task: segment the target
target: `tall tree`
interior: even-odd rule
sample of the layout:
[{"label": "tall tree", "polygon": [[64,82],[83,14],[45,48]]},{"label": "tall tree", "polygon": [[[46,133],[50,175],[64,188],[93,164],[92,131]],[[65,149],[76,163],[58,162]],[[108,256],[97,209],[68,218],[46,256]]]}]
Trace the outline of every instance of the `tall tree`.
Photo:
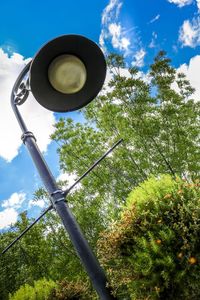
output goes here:
[{"label": "tall tree", "polygon": [[[82,110],[86,119],[85,124],[75,123],[70,119],[61,119],[56,125],[56,129],[52,137],[57,143],[61,169],[65,172],[81,175],[93,161],[97,159],[107,147],[120,138],[124,138],[124,144],[118,149],[99,167],[83,181],[81,188],[85,202],[93,201],[100,196],[101,200],[96,202],[101,206],[106,203],[106,207],[117,207],[123,203],[127,195],[132,188],[151,174],[155,175],[168,173],[174,176],[175,174],[188,179],[198,177],[200,169],[199,156],[199,138],[200,122],[199,118],[200,102],[192,100],[193,89],[183,73],[178,74],[163,50],[156,57],[147,74],[141,73],[134,67],[125,70],[125,64],[123,58],[117,55],[109,55],[108,64],[111,75],[111,79],[98,98]],[[104,209],[100,208],[102,214]]]},{"label": "tall tree", "polygon": [[[27,283],[31,284],[36,279],[46,276],[48,277],[50,272],[52,252],[50,247],[49,242],[45,237],[46,228],[42,222],[36,226],[27,234],[26,234],[22,240],[10,249],[10,250],[0,257],[0,294],[2,298],[0,298],[6,300],[9,292],[13,292],[22,284]],[[28,226],[31,221],[27,217],[26,211],[20,215],[20,217],[18,221],[12,228],[9,232],[5,232],[0,234],[1,246],[1,251],[16,238],[19,234],[21,232]]]}]

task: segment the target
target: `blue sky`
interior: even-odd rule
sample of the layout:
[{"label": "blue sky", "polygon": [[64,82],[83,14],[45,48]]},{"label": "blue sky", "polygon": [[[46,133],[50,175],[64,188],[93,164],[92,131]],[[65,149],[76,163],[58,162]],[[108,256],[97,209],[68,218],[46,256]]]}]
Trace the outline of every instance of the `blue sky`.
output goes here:
[{"label": "blue sky", "polygon": [[[108,0],[94,1],[88,0],[82,1],[50,0],[46,1],[32,0],[8,0],[0,2],[1,17],[0,22],[0,229],[8,229],[10,224],[16,220],[19,213],[24,210],[28,210],[30,216],[36,216],[44,206],[44,202],[33,203],[32,198],[33,192],[42,184],[29,156],[20,139],[21,134],[10,106],[9,96],[16,77],[27,62],[40,48],[46,42],[60,35],[67,34],[81,34],[91,39],[100,45],[104,52],[114,51],[125,55],[127,63],[138,66],[144,74],[160,49],[166,50],[174,65],[177,69],[185,72],[193,85],[197,89],[194,96],[198,101],[200,97],[200,81],[198,71],[200,67],[200,0],[141,0],[137,1],[129,0]],[[56,151],[56,144],[50,141],[49,136],[53,131],[53,125],[59,116],[40,107],[30,94],[28,101],[23,105],[22,110],[25,120],[38,139],[38,143],[55,177],[64,176],[60,173],[58,157]],[[83,120],[79,112],[64,114],[76,121]]]}]

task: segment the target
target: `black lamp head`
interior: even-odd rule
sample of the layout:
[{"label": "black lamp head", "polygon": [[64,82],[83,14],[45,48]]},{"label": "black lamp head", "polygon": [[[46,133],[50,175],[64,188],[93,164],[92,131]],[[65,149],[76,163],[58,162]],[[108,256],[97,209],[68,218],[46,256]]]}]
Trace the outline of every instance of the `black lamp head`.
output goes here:
[{"label": "black lamp head", "polygon": [[64,35],[50,41],[41,48],[35,56],[31,64],[30,71],[30,87],[34,97],[40,104],[51,111],[60,112],[74,111],[86,105],[94,99],[102,88],[106,74],[106,64],[104,56],[100,48],[92,41],[80,35]]}]

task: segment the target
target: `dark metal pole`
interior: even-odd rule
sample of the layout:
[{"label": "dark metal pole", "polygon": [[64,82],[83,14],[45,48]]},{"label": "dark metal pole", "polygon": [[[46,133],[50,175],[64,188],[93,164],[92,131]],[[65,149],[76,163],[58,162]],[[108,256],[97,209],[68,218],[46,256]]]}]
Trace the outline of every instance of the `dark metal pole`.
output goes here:
[{"label": "dark metal pole", "polygon": [[36,140],[33,134],[27,130],[27,128],[19,111],[15,103],[14,94],[19,86],[19,81],[21,80],[28,70],[28,67],[26,66],[19,76],[13,88],[11,96],[11,103],[15,114],[23,133],[22,139],[28,150],[36,167],[46,189],[51,197],[51,201],[53,206],[56,210],[61,219],[64,226],[67,231],[79,257],[88,274],[93,285],[100,299],[105,300],[109,300],[116,299],[111,293],[111,292],[107,286],[107,280],[105,274],[98,261],[91,249],[80,228],[65,201],[65,197],[62,190],[60,190],[41,153],[38,147],[37,148]]},{"label": "dark metal pole", "polygon": [[56,182],[47,165],[43,158],[41,153],[38,148],[33,135],[29,132],[23,134],[23,140],[32,158],[35,165],[46,188],[52,200],[52,204],[56,210],[61,219],[64,226],[67,231],[74,246],[92,282],[94,287],[99,295],[100,299],[104,300],[114,299],[107,287],[107,282],[106,277],[96,258],[92,252],[77,223],[68,206],[65,201],[65,198],[62,190],[60,190],[56,183]]}]

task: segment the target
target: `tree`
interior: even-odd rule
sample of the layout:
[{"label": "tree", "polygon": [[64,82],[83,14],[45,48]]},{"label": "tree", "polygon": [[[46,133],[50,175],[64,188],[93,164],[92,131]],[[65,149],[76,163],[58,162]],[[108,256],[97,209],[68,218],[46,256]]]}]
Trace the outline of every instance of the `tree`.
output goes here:
[{"label": "tree", "polygon": [[[49,278],[57,278],[54,272],[54,267],[56,263],[56,258],[54,251],[56,246],[52,247],[52,239],[47,227],[45,220],[43,220],[32,228],[26,235],[7,252],[1,256],[0,263],[0,299],[4,300],[8,300],[8,294],[17,290],[21,285],[26,284],[32,285],[34,281],[44,277]],[[1,247],[1,251],[17,237],[32,221],[32,219],[28,219],[25,211],[20,216],[19,220],[13,225],[11,231],[0,233]]]},{"label": "tree", "polygon": [[[34,298],[35,293],[33,288],[34,282],[43,278],[47,281],[51,280],[60,281],[65,278],[69,283],[72,281],[76,282],[80,278],[89,287],[91,286],[85,272],[82,268],[81,264],[65,231],[61,225],[55,212],[52,212],[47,215],[27,233],[23,237],[19,242],[15,244],[12,248],[1,257],[0,262],[0,299],[7,300],[10,292],[12,295],[15,291],[20,290],[15,294],[18,298],[23,294],[30,293]],[[26,212],[25,212],[20,215],[20,219],[13,225],[11,231],[0,233],[1,251],[17,237],[32,221],[32,219],[28,219]]]},{"label": "tree", "polygon": [[[100,198],[96,203],[101,216],[106,211],[106,218],[114,218],[132,188],[152,174],[166,174],[177,175],[189,180],[199,177],[200,166],[199,159],[200,102],[196,102],[190,98],[194,91],[184,74],[176,74],[176,70],[172,66],[164,51],[161,51],[156,57],[149,71],[146,75],[140,72],[134,67],[125,70],[123,58],[117,55],[109,55],[108,64],[112,77],[108,84],[104,89],[99,97],[82,110],[86,120],[85,124],[75,123],[70,119],[61,119],[55,126],[55,132],[52,137],[58,144],[58,151],[60,159],[60,166],[63,172],[71,173],[80,176],[88,167],[94,161],[102,154],[105,149],[120,138],[124,138],[124,145],[113,152],[112,156],[105,161],[83,181],[79,193],[78,205],[81,197],[86,204]],[[107,209],[111,211],[111,214],[107,214]],[[177,92],[173,87],[176,83]],[[73,199],[77,198],[73,193]]]},{"label": "tree", "polygon": [[[25,282],[28,283],[32,283],[34,279],[38,279],[45,275],[48,268],[49,262],[49,255],[51,255],[48,251],[47,242],[43,236],[45,229],[41,222],[40,226],[33,228],[29,235],[26,235],[23,240],[12,248],[5,254],[1,256],[0,263],[0,267],[1,271],[0,276],[0,290],[1,299],[6,300],[9,292],[15,291],[19,286]],[[1,251],[13,240],[17,237],[22,230],[26,228],[31,220],[29,221],[25,212],[20,215],[19,221],[12,227],[10,232],[1,233],[0,237],[1,239]]]}]

